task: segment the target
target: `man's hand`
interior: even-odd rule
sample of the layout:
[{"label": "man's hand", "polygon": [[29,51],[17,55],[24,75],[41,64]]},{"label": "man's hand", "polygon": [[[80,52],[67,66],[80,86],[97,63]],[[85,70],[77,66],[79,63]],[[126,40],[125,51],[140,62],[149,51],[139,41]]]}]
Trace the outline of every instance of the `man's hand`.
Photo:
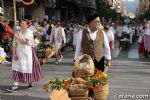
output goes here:
[{"label": "man's hand", "polygon": [[65,43],[63,43],[62,46],[63,47],[67,44]]},{"label": "man's hand", "polygon": [[106,66],[111,67],[111,60],[106,60]]}]

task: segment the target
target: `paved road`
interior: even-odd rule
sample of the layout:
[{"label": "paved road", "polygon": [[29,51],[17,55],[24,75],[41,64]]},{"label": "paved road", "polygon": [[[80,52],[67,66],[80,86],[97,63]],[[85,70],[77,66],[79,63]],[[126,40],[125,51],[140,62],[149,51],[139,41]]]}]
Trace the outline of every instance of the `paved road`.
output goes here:
[{"label": "paved road", "polygon": [[[149,79],[150,73],[150,58],[140,58],[139,60],[139,55],[137,56],[137,46],[136,44],[132,46],[131,47],[129,51],[125,51],[120,49],[116,46],[114,52],[118,54],[113,54],[112,67],[108,72],[111,76],[113,76],[110,80],[110,94],[108,100],[150,100],[150,77]],[[9,93],[5,91],[8,88],[12,85],[13,81],[12,82],[11,71],[11,63],[7,64],[1,64],[0,67],[0,100],[49,100],[48,97],[49,93],[47,93],[43,92],[42,88],[42,84],[46,83],[48,79],[54,78],[56,77],[65,78],[71,76],[71,73],[73,69],[73,62],[72,64],[73,58],[73,54],[74,54],[71,50],[67,50],[64,54],[65,55],[63,60],[60,65],[55,65],[54,63],[55,59],[50,59],[48,63],[43,66],[42,67],[45,77],[43,81],[39,83],[35,83],[33,89],[27,89],[27,85],[25,84],[21,84],[20,90],[18,92],[14,93]],[[131,99],[131,95],[133,98],[135,99]],[[138,99],[139,96],[142,99]],[[146,98],[149,96],[149,99]],[[124,98],[129,97],[126,99]]]}]

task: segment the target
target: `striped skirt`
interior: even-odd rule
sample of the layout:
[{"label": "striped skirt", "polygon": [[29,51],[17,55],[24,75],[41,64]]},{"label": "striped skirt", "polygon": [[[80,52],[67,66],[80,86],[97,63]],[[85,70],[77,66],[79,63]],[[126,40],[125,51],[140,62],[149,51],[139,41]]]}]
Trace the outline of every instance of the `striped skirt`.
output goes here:
[{"label": "striped skirt", "polygon": [[150,52],[150,42],[149,44],[150,39],[150,35],[145,35],[144,38],[144,46],[146,51],[149,52]]},{"label": "striped skirt", "polygon": [[12,71],[14,81],[24,83],[28,83],[37,82],[43,79],[43,75],[40,64],[39,62],[35,51],[33,47],[32,49],[33,55],[33,66],[32,73],[24,73],[13,70],[13,73]]}]

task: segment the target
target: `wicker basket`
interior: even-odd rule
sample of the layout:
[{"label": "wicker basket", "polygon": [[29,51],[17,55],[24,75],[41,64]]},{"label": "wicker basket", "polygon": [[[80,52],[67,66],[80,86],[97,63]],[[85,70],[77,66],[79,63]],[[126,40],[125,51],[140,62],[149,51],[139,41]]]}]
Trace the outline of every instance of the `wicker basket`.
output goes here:
[{"label": "wicker basket", "polygon": [[75,65],[74,70],[74,72],[73,70],[72,76],[76,78],[77,77],[79,77],[85,79],[94,75],[94,64],[92,58],[88,55],[85,54],[81,56],[74,62],[74,67]]},{"label": "wicker basket", "polygon": [[104,85],[101,89],[93,89],[94,93],[94,98],[95,96],[96,100],[106,100],[108,96],[109,92],[109,84]]},{"label": "wicker basket", "polygon": [[86,89],[71,89],[73,90],[69,90],[69,96],[72,97],[88,97],[89,91]]},{"label": "wicker basket", "polygon": [[51,48],[47,48],[46,51],[46,58],[48,59],[52,57],[55,53]]},{"label": "wicker basket", "polygon": [[56,49],[54,44],[52,44],[51,47],[46,49],[46,58],[48,59],[52,57],[52,56],[56,54],[54,53],[57,53],[57,49]]},{"label": "wicker basket", "polygon": [[50,100],[71,100],[68,96],[68,92],[64,89],[59,89],[61,90],[54,89],[54,91],[53,89],[49,95]]}]

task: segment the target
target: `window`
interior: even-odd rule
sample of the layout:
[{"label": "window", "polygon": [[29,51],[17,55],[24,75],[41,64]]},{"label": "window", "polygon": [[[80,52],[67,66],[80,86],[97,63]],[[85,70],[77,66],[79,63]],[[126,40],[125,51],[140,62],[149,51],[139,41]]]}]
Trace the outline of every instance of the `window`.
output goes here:
[{"label": "window", "polygon": [[[14,20],[14,16],[13,7],[6,7],[4,8],[4,12],[5,18],[7,18],[9,20]],[[17,19],[24,19],[24,8],[22,7],[16,7],[17,17]]]}]

